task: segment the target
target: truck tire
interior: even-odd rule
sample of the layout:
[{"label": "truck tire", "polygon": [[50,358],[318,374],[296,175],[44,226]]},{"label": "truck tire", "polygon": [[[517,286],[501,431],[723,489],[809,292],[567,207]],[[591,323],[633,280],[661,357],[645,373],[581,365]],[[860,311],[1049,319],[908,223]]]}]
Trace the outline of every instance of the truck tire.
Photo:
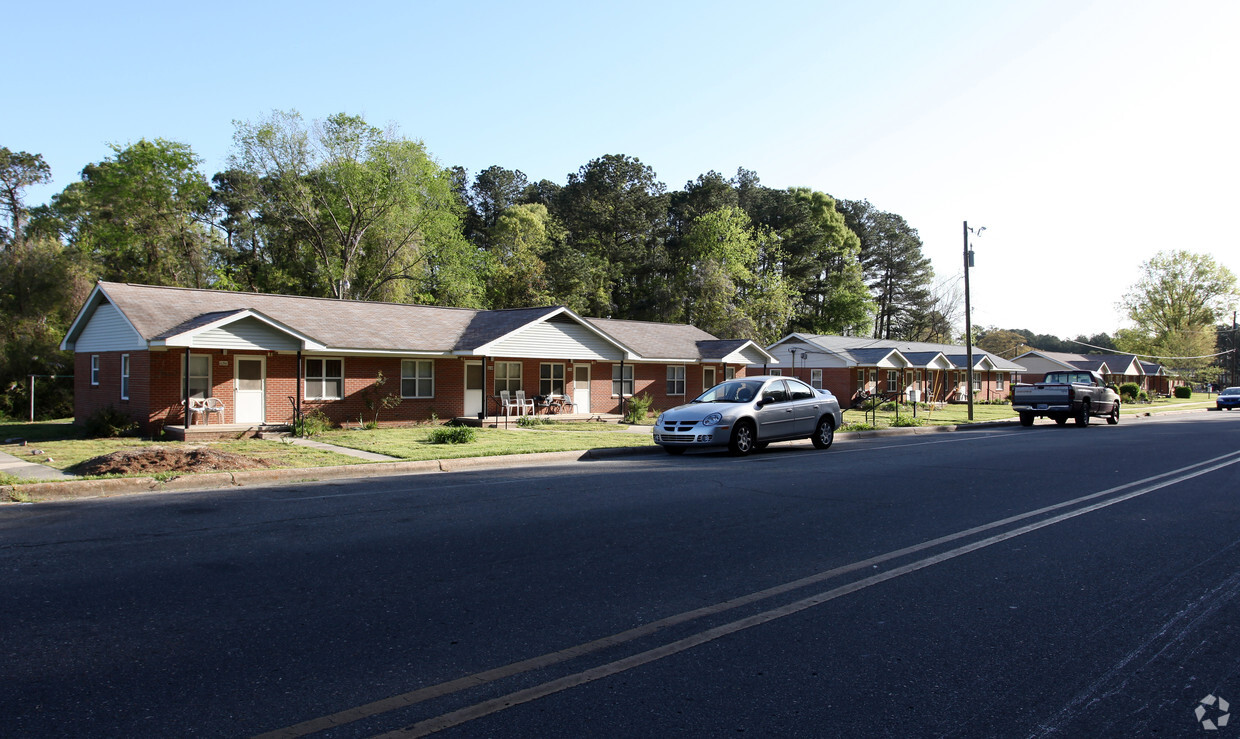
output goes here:
[{"label": "truck tire", "polygon": [[1027,412],[1022,412],[1019,414],[1020,422],[1021,426],[1026,427],[1031,427],[1034,422],[1034,414]]},{"label": "truck tire", "polygon": [[1090,403],[1089,399],[1083,400],[1075,419],[1076,425],[1083,427],[1089,426],[1091,413]]},{"label": "truck tire", "polygon": [[1060,415],[1054,417],[1054,420],[1057,425],[1062,426],[1067,423],[1068,417]]},{"label": "truck tire", "polygon": [[1112,411],[1107,417],[1107,423],[1110,425],[1118,425],[1120,418],[1120,402],[1117,400],[1113,405]]}]

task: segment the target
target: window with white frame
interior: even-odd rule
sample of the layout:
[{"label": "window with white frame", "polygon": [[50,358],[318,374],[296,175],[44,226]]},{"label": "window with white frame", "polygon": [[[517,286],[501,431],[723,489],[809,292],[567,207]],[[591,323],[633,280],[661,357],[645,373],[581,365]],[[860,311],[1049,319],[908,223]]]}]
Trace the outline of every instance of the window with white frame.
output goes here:
[{"label": "window with white frame", "polygon": [[669,365],[667,368],[667,395],[685,395],[685,367],[682,365]]},{"label": "window with white frame", "polygon": [[402,360],[401,367],[401,398],[429,398],[434,397],[434,360]]},{"label": "window with white frame", "polygon": [[617,395],[632,396],[634,392],[633,365],[622,365],[616,364],[612,366],[612,395]]},{"label": "window with white frame", "polygon": [[886,373],[886,378],[887,392],[895,392],[899,389],[898,385],[899,385],[900,372],[897,370],[888,370]]},{"label": "window with white frame", "polygon": [[730,380],[735,378],[736,368],[729,366],[725,368],[725,379]]},{"label": "window with white frame", "polygon": [[822,369],[811,369],[810,374],[810,385],[816,389],[823,389],[823,373]]},{"label": "window with white frame", "polygon": [[782,376],[782,368],[771,368],[768,374],[772,376]]},{"label": "window with white frame", "polygon": [[93,387],[99,385],[100,381],[100,358],[98,354],[90,356],[90,383]]},{"label": "window with white frame", "polygon": [[708,366],[703,368],[703,391],[710,388],[717,384],[716,375],[716,368]]},{"label": "window with white frame", "polygon": [[539,395],[565,395],[565,365],[560,363],[540,363],[540,370]]},{"label": "window with white frame", "polygon": [[858,390],[864,390],[866,385],[865,373],[865,369],[857,369],[857,386]]},{"label": "window with white frame", "polygon": [[995,383],[996,391],[1002,392],[1004,389],[1005,376],[1001,373],[997,373]]},{"label": "window with white frame", "polygon": [[981,386],[982,380],[981,373],[975,371],[973,374],[973,384],[972,389],[976,392],[981,390]]},{"label": "window with white frame", "polygon": [[[190,355],[188,369],[188,389],[190,398],[204,399],[211,396],[211,382],[210,378],[211,362],[211,355]],[[182,364],[184,370],[184,358]]]},{"label": "window with white frame", "polygon": [[122,354],[120,358],[121,362],[120,383],[120,399],[129,399],[130,363],[130,354]]},{"label": "window with white frame", "polygon": [[499,395],[503,390],[512,393],[522,389],[522,362],[512,362],[496,361],[494,370],[495,394]]},{"label": "window with white frame", "polygon": [[309,400],[333,400],[343,398],[343,360],[338,358],[334,359],[322,358],[308,358],[305,362],[306,369],[305,376],[305,397]]}]

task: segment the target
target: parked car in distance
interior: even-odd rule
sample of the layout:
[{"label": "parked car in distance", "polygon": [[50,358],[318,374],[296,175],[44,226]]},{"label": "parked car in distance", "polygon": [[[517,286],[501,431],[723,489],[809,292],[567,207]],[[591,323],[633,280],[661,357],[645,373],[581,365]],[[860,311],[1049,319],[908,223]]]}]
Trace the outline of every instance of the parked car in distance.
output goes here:
[{"label": "parked car in distance", "polygon": [[1059,425],[1065,424],[1069,418],[1074,418],[1078,426],[1088,426],[1091,417],[1105,417],[1109,424],[1117,424],[1120,419],[1120,399],[1117,386],[1106,383],[1102,375],[1092,371],[1057,371],[1046,374],[1042,382],[1031,384],[1018,384],[1013,387],[1012,407],[1019,415],[1021,426],[1032,426],[1035,416],[1049,416]]},{"label": "parked car in distance", "polygon": [[691,448],[726,446],[734,456],[744,456],[775,441],[809,438],[817,449],[829,448],[842,421],[842,413],[837,399],[830,391],[814,388],[797,379],[777,376],[756,376],[728,380],[709,389],[689,403],[675,407],[660,414],[653,428],[653,440],[670,454],[679,454]]},{"label": "parked car in distance", "polygon": [[1226,388],[1220,392],[1216,399],[1216,406],[1218,410],[1229,410],[1233,408],[1240,407],[1240,386],[1235,386]]}]

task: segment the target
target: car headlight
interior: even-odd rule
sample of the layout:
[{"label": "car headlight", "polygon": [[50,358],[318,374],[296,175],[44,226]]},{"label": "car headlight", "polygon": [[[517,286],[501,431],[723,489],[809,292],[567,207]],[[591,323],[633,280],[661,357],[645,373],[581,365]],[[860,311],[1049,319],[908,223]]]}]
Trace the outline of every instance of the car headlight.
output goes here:
[{"label": "car headlight", "polygon": [[701,425],[706,426],[711,426],[718,423],[722,420],[722,415],[718,411],[707,416],[701,421]]}]

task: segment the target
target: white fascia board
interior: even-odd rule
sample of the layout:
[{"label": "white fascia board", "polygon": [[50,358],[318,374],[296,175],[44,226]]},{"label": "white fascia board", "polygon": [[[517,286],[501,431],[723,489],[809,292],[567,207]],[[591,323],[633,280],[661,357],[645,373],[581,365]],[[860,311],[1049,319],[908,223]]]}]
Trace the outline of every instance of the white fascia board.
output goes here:
[{"label": "white fascia board", "polygon": [[116,311],[124,320],[135,336],[140,338],[150,346],[151,342],[136,329],[128,317],[102,287],[101,283],[97,282],[91,293],[68,330],[60,345],[61,351],[73,351],[77,338],[85,327],[99,306],[105,301],[116,307]]},{"label": "white fascia board", "polygon": [[876,363],[876,367],[887,369],[906,369],[913,366],[911,362],[898,350],[892,349],[889,353]]},{"label": "white fascia board", "polygon": [[713,362],[750,365],[756,363],[743,356],[744,352],[751,350],[760,354],[759,359],[766,359],[766,363],[777,362],[773,355],[751,340],[747,340],[747,342],[736,349],[721,357],[703,357],[700,361],[704,363]]},{"label": "white fascia board", "polygon": [[302,342],[304,350],[324,350],[325,346],[316,340],[252,309],[246,309],[168,338],[150,341],[151,346],[187,347],[192,345],[193,338],[197,335],[248,318],[253,318],[267,325],[276,330],[289,335]]},{"label": "white fascia board", "polygon": [[562,306],[533,321],[525,324],[507,333],[471,350],[458,350],[456,354],[467,356],[487,356],[493,346],[510,338],[525,330],[531,325],[537,323],[543,323],[554,317],[561,315],[566,315],[601,339],[617,348],[624,353],[626,362],[631,357],[638,357],[637,353],[566,307]]}]

